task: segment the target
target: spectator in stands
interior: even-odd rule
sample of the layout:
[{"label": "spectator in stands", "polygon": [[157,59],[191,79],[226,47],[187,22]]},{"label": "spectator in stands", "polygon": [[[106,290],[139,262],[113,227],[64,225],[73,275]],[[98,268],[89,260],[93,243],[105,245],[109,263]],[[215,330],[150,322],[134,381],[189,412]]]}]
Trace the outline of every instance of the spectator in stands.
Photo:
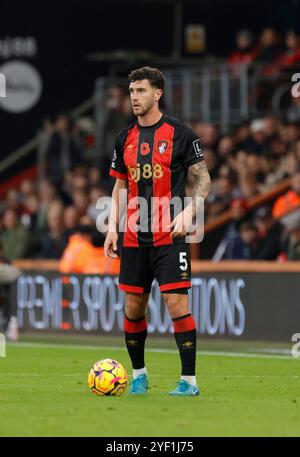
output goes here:
[{"label": "spectator in stands", "polygon": [[298,138],[296,142],[295,140],[293,151],[295,153],[295,157],[298,163],[300,164],[300,138]]},{"label": "spectator in stands", "polygon": [[264,132],[267,139],[277,138],[278,135],[277,135],[280,124],[278,117],[272,114],[270,114],[264,117]]},{"label": "spectator in stands", "polygon": [[60,259],[67,244],[68,239],[66,231],[63,222],[63,205],[57,202],[52,204],[49,209],[47,217],[48,223],[48,229],[44,235],[41,242],[41,247],[39,255],[40,258],[49,259]]},{"label": "spectator in stands", "polygon": [[246,176],[241,179],[239,185],[239,197],[247,200],[256,196],[259,194],[259,188],[258,183],[254,175],[250,173],[247,173]]},{"label": "spectator in stands", "polygon": [[250,260],[256,257],[258,248],[258,232],[256,226],[250,221],[244,221],[240,226],[238,234],[234,237],[229,240],[224,253],[222,259],[226,260],[230,259],[235,260]]},{"label": "spectator in stands", "polygon": [[42,127],[37,136],[38,140],[38,180],[40,181],[46,179],[47,169],[46,163],[47,159],[47,153],[54,128],[53,124],[49,117],[45,117],[42,122]]},{"label": "spectator in stands", "polygon": [[6,331],[6,337],[10,340],[14,341],[18,340],[18,330],[17,321],[16,317],[17,313],[15,300],[12,300],[12,292],[11,294],[12,287],[16,287],[16,281],[21,274],[20,270],[14,266],[10,264],[9,260],[5,258],[4,253],[3,246],[0,242],[0,332]]},{"label": "spectator in stands", "polygon": [[21,182],[20,189],[20,193],[21,201],[25,200],[28,196],[36,195],[35,185],[34,181],[33,181],[29,179],[25,179]]},{"label": "spectator in stands", "polygon": [[93,166],[89,169],[88,173],[88,177],[89,185],[93,187],[96,186],[100,185],[100,178],[99,167]]},{"label": "spectator in stands", "polygon": [[88,177],[86,174],[78,173],[73,173],[72,178],[72,192],[79,190],[87,191],[89,186]]},{"label": "spectator in stands", "polygon": [[115,141],[117,133],[124,128],[124,126],[128,125],[128,113],[124,110],[125,96],[125,92],[123,88],[118,86],[111,86],[107,92],[107,97],[105,103],[105,111],[104,109],[105,117],[103,130],[104,134],[104,137],[102,141],[102,148],[96,152],[99,159],[99,168],[101,169],[102,177],[101,183],[109,193],[111,190],[111,180],[109,177],[109,171],[111,163],[111,156],[115,146]]},{"label": "spectator in stands", "polygon": [[87,210],[88,217],[89,215],[93,221],[96,221],[97,217],[99,214],[99,209],[96,208],[97,202],[98,202],[100,198],[105,197],[107,196],[107,192],[100,186],[95,186],[91,188],[89,195],[90,202],[91,202]]},{"label": "spectator in stands", "polygon": [[231,135],[225,135],[220,138],[217,148],[217,156],[219,160],[219,163],[222,164],[226,163],[227,160],[233,151],[234,149],[234,141]]},{"label": "spectator in stands", "polygon": [[14,208],[17,212],[19,214],[21,213],[22,205],[21,206],[20,196],[18,190],[15,188],[13,188],[7,191],[4,207],[7,208]]},{"label": "spectator in stands", "polygon": [[300,93],[298,97],[295,97],[291,92],[290,97],[290,105],[287,110],[286,115],[288,121],[291,122],[298,122],[300,119]]},{"label": "spectator in stands", "polygon": [[94,120],[88,116],[84,116],[77,119],[75,123],[74,130],[82,142],[84,150],[84,155],[87,156],[93,155],[94,157],[95,151],[95,147],[96,143],[95,132],[96,129]]},{"label": "spectator in stands", "polygon": [[285,70],[296,71],[297,69],[297,64],[300,60],[300,38],[294,30],[289,30],[286,35],[286,48],[285,52],[281,53],[277,58],[271,65],[264,69],[264,75],[270,77],[279,76],[280,72]]},{"label": "spectator in stands", "polygon": [[215,182],[213,186],[212,192],[208,198],[208,203],[213,203],[217,202],[221,204],[219,211],[221,212],[229,208],[230,203],[232,199],[234,190],[234,184],[229,177],[219,177]]},{"label": "spectator in stands", "polygon": [[53,203],[59,201],[59,198],[57,190],[54,185],[50,182],[46,180],[39,182],[38,193],[40,203],[37,215],[37,229],[41,231],[46,230],[47,226],[47,216],[49,208]]},{"label": "spectator in stands", "polygon": [[104,255],[104,250],[103,246],[104,240],[104,236],[98,232],[89,225],[82,225],[77,228],[76,232],[70,238],[67,246],[60,261],[59,269],[61,273],[90,274],[119,274],[120,260],[107,258]]},{"label": "spectator in stands", "polygon": [[244,258],[244,252],[243,241],[240,235],[240,228],[251,216],[246,200],[237,198],[232,200],[230,207],[232,217],[232,221],[228,225],[225,235],[221,241],[213,257],[213,260],[218,261],[222,259],[231,259]]},{"label": "spectator in stands", "polygon": [[10,261],[13,260],[22,258],[26,255],[29,244],[29,236],[28,229],[22,225],[18,216],[16,209],[12,208],[7,208],[4,212],[2,218],[2,229],[0,233],[0,242],[3,248],[3,253],[4,257]]},{"label": "spectator in stands", "polygon": [[263,64],[268,63],[273,63],[278,56],[283,53],[284,47],[281,38],[279,34],[275,29],[270,27],[267,27],[262,30],[260,37],[259,48],[255,61]]},{"label": "spectator in stands", "polygon": [[255,45],[255,41],[253,32],[246,29],[242,29],[237,32],[236,37],[236,50],[232,52],[229,56],[228,61],[229,64],[248,64],[254,61],[256,57],[258,49]]},{"label": "spectator in stands", "polygon": [[218,141],[218,133],[219,133],[217,128],[214,124],[203,122],[197,122],[194,126],[194,130],[195,132],[201,139],[202,144],[206,147],[211,147],[209,148],[215,149]]},{"label": "spectator in stands", "polygon": [[279,160],[274,154],[270,153],[266,153],[260,157],[260,169],[263,175],[263,183],[260,187],[260,190],[263,192],[267,191],[268,189],[277,184],[283,179],[285,172],[279,166]]},{"label": "spectator in stands", "polygon": [[85,215],[88,209],[90,201],[89,196],[87,190],[80,189],[76,189],[73,193],[72,195],[73,203],[74,207],[76,208],[78,212],[80,217]]},{"label": "spectator in stands", "polygon": [[22,224],[28,228],[30,237],[29,241],[29,245],[27,253],[27,256],[31,258],[35,258],[40,249],[40,245],[42,233],[38,227],[38,219],[39,201],[37,195],[28,195],[24,201],[24,206],[22,214],[21,219]]},{"label": "spectator in stands", "polygon": [[48,161],[49,175],[51,181],[57,184],[62,184],[64,173],[71,170],[82,161],[83,153],[83,148],[79,138],[74,135],[72,131],[72,124],[70,118],[65,114],[60,114],[57,118],[55,124],[55,129],[50,139],[46,154],[46,160]]},{"label": "spectator in stands", "polygon": [[264,146],[266,141],[265,124],[265,123],[264,119],[255,119],[250,123],[250,128],[252,136],[252,144],[249,148],[248,151],[250,151],[260,155],[263,151]]},{"label": "spectator in stands", "polygon": [[68,237],[72,234],[73,234],[75,230],[79,223],[80,216],[78,211],[76,207],[71,205],[64,208],[63,215],[63,223],[67,233]]},{"label": "spectator in stands", "polygon": [[259,239],[258,251],[255,257],[258,260],[276,260],[278,257],[282,249],[282,243],[283,227],[280,223],[275,221],[272,216],[272,210],[271,206],[265,206],[259,208],[256,213],[256,225],[258,229]]},{"label": "spectator in stands", "polygon": [[251,135],[250,122],[246,121],[244,121],[237,127],[234,133],[235,147],[235,151],[241,150],[248,151],[253,149],[253,144],[254,142]]},{"label": "spectator in stands", "polygon": [[300,259],[300,210],[294,212],[293,217],[293,218],[290,222],[288,228],[288,232],[289,238],[288,236],[287,253],[287,259],[290,260],[295,261],[299,261]]},{"label": "spectator in stands", "polygon": [[93,227],[95,226],[95,222],[94,221],[89,215],[85,214],[84,215],[80,217],[79,221],[79,225],[81,225]]},{"label": "spectator in stands", "polygon": [[300,130],[298,125],[299,124],[290,122],[290,123],[283,124],[279,129],[279,136],[282,142],[285,143],[286,147],[292,147],[294,142],[296,142],[299,138]]},{"label": "spectator in stands", "polygon": [[291,189],[283,195],[277,198],[275,202],[273,207],[272,214],[275,219],[278,219],[282,217],[292,210],[300,205],[300,170],[294,176],[293,174],[291,185]]}]

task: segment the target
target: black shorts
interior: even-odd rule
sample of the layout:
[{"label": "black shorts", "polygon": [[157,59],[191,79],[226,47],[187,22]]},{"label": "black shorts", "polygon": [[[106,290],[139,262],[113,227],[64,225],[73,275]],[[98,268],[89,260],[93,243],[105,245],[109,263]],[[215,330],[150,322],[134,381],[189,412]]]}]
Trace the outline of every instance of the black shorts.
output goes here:
[{"label": "black shorts", "polygon": [[148,293],[150,292],[153,279],[156,278],[159,284],[161,292],[174,291],[178,289],[188,289],[191,285],[191,273],[189,248],[186,243],[175,243],[171,245],[144,247],[121,247],[121,265],[119,279],[119,288],[124,291],[136,293]]}]

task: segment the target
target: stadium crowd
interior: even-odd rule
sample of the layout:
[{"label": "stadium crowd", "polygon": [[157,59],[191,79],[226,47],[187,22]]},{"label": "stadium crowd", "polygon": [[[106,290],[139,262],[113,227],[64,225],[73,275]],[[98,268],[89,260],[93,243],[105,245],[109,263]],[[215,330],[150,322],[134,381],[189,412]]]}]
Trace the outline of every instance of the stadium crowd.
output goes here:
[{"label": "stadium crowd", "polygon": [[[1,262],[24,258],[47,259],[62,259],[61,268],[66,270],[74,268],[79,273],[81,268],[67,263],[65,259],[76,258],[79,244],[92,246],[100,257],[105,234],[95,230],[97,214],[96,202],[99,198],[110,195],[113,185],[113,179],[109,177],[109,170],[116,133],[133,119],[128,95],[121,87],[111,86],[107,94],[105,109],[105,138],[102,138],[100,155],[96,145],[97,128],[91,117],[84,117],[73,123],[66,114],[60,113],[54,122],[45,118],[39,137],[39,173],[36,182],[25,178],[18,188],[12,188],[0,198],[0,232]],[[212,191],[206,203],[205,219],[208,224],[227,210],[231,210],[231,220],[221,238],[213,256],[213,260],[228,259],[300,259],[300,210],[296,210],[300,202],[300,97],[291,97],[289,105],[280,119],[272,114],[240,123],[224,134],[217,125],[192,119],[189,124],[199,136],[205,149],[205,157],[213,182]],[[300,59],[300,38],[294,30],[287,31],[285,38],[270,27],[263,29],[258,39],[250,30],[239,30],[236,39],[236,49],[227,57],[228,64],[240,64],[263,63],[262,70],[264,77],[271,79],[283,70],[292,70]],[[291,182],[284,195],[269,200],[266,205],[253,209],[251,199],[272,189],[289,177]],[[118,267],[105,263],[102,258],[101,265],[88,267],[94,271],[114,270]],[[239,67],[232,65],[233,71]]]},{"label": "stadium crowd", "polygon": [[255,62],[263,64],[264,68],[261,70],[265,76],[271,76],[278,75],[281,71],[292,68],[300,61],[300,37],[296,31],[292,29],[288,30],[284,36],[278,32],[275,28],[267,27],[261,31],[259,37],[255,37],[254,33],[250,30],[245,29],[237,31],[236,40],[236,49],[231,52],[228,57],[228,63],[233,64],[247,64]]},{"label": "stadium crowd", "polygon": [[[284,121],[270,115],[264,118],[242,123],[226,134],[221,134],[217,125],[197,121],[189,123],[200,138],[205,148],[205,157],[213,183],[211,193],[206,204],[205,222],[211,222],[229,208],[232,212],[232,220],[214,255],[214,259],[300,259],[300,210],[296,210],[300,202],[300,128],[299,123]],[[88,243],[98,249],[103,245],[104,235],[94,230],[99,212],[96,207],[97,199],[110,194],[113,181],[108,175],[108,169],[96,166],[93,162],[84,158],[86,147],[74,130],[70,130],[68,142],[60,131],[62,120],[60,115],[50,134],[45,158],[53,158],[55,145],[56,162],[49,160],[42,179],[35,182],[24,178],[19,188],[10,189],[1,201],[0,238],[3,257],[9,261],[22,258],[61,259],[65,250],[74,242],[74,238],[83,240],[82,245]],[[291,179],[290,186],[284,194],[257,209],[249,207],[252,198],[267,192],[287,178]],[[76,155],[69,152],[77,148]]]}]

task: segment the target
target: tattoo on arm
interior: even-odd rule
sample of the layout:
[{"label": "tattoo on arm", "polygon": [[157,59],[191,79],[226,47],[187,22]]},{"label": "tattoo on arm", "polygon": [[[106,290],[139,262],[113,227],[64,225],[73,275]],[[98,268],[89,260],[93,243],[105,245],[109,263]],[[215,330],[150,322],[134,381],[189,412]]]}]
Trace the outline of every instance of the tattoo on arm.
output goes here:
[{"label": "tattoo on arm", "polygon": [[190,166],[188,170],[188,184],[192,190],[193,202],[193,206],[194,212],[196,209],[196,199],[199,198],[205,199],[209,195],[211,188],[211,180],[205,161],[202,161]]}]

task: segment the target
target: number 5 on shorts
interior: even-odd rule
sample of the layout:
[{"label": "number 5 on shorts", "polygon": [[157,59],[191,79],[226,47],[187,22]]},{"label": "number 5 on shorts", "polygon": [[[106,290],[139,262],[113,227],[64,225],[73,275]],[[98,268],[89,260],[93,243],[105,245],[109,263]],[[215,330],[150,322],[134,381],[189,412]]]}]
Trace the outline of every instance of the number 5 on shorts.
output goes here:
[{"label": "number 5 on shorts", "polygon": [[188,266],[187,260],[186,257],[187,253],[185,252],[179,252],[179,258],[180,268],[182,271],[186,271]]}]

